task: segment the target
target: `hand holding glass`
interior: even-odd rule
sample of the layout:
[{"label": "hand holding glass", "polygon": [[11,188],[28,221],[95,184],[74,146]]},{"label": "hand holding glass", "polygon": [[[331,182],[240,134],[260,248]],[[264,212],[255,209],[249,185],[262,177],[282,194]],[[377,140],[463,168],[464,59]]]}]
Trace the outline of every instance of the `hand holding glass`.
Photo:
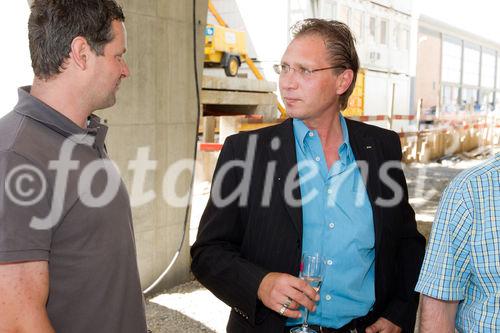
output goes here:
[{"label": "hand holding glass", "polygon": [[[309,284],[318,294],[323,280],[323,261],[321,257],[318,253],[310,254],[305,253],[302,257],[300,268],[300,278],[309,283]],[[308,317],[309,313],[308,309],[304,307],[304,313],[305,311],[304,320],[302,326],[294,328],[289,332],[293,333],[317,333],[317,332],[308,327]]]}]

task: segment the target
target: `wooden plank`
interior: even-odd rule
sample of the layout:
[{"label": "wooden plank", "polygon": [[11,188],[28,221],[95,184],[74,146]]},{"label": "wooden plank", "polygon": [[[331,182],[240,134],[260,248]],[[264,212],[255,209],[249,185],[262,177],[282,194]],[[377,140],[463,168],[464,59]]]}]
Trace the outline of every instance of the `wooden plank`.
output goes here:
[{"label": "wooden plank", "polygon": [[216,90],[233,91],[256,92],[260,92],[271,93],[277,91],[277,86],[275,82],[266,81],[262,80],[248,79],[233,77],[223,77],[203,76],[202,85],[202,89],[207,90]]},{"label": "wooden plank", "polygon": [[264,104],[268,105],[272,104],[277,106],[277,97],[272,93],[259,93],[227,91],[207,90],[202,90],[201,95],[201,103],[204,104],[229,105],[240,105],[255,106]]},{"label": "wooden plank", "polygon": [[286,119],[278,119],[278,120],[270,122],[254,123],[242,123],[239,129],[241,131],[250,131],[255,130],[266,127],[277,125],[284,121]]}]

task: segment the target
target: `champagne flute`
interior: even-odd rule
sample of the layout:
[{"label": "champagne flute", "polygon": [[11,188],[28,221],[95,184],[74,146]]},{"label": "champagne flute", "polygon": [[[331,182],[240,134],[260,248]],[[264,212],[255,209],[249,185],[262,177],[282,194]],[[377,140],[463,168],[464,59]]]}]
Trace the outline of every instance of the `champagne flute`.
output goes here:
[{"label": "champagne flute", "polygon": [[[318,253],[310,254],[304,253],[302,257],[300,268],[300,278],[307,282],[316,292],[319,292],[323,278],[323,261],[321,257]],[[318,333],[312,329],[308,327],[308,317],[309,313],[308,309],[304,307],[304,312],[305,312],[303,324],[301,326],[294,328],[289,331],[292,333]]]}]

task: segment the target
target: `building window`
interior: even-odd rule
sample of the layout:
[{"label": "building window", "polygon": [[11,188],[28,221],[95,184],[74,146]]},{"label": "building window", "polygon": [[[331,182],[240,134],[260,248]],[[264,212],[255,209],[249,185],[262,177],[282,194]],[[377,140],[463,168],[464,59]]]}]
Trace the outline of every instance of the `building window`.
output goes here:
[{"label": "building window", "polygon": [[478,47],[466,46],[464,49],[464,65],[463,69],[464,71],[463,80],[463,84],[467,85],[478,86],[479,84],[480,59],[480,51]]},{"label": "building window", "polygon": [[402,44],[401,46],[402,39],[400,35],[401,29],[401,27],[399,23],[394,23],[392,32],[393,31],[391,35],[391,46],[394,48],[398,49],[402,49]]},{"label": "building window", "polygon": [[306,1],[302,0],[289,0],[289,25],[292,26],[299,21],[303,20],[304,18],[311,17],[314,12],[314,9],[310,7]]},{"label": "building window", "polygon": [[400,23],[396,23],[393,30],[392,37],[392,43],[393,47],[402,50],[409,50],[409,37],[410,39],[409,33],[410,35],[409,29],[405,27],[401,24]]},{"label": "building window", "polygon": [[490,90],[481,90],[481,94],[479,102],[480,102],[480,110],[483,111],[490,111],[494,109],[494,91]]},{"label": "building window", "polygon": [[493,89],[495,82],[495,63],[496,59],[494,51],[484,50],[482,54],[481,67],[481,87],[485,88],[489,88]]},{"label": "building window", "polygon": [[[500,53],[499,55],[497,51],[498,56],[497,57],[496,74],[496,89],[500,91]],[[497,95],[499,95],[498,92]],[[499,106],[500,108],[500,105]]]},{"label": "building window", "polygon": [[363,39],[363,15],[362,11],[354,9],[352,13],[351,22],[351,27],[355,36],[356,37],[358,42],[362,41]]},{"label": "building window", "polygon": [[383,19],[382,19],[380,23],[380,36],[379,43],[383,45],[387,45],[387,39],[388,21]]},{"label": "building window", "polygon": [[369,23],[369,40],[373,42],[375,42],[376,34],[376,18],[372,16],[370,16]]},{"label": "building window", "polygon": [[347,6],[343,5],[340,5],[339,12],[339,21],[340,21],[348,25],[350,24],[351,9]]},{"label": "building window", "polygon": [[469,111],[473,111],[474,110],[479,111],[480,109],[480,105],[478,99],[478,90],[477,88],[469,87],[465,87],[467,88],[462,88],[462,106],[465,110]]},{"label": "building window", "polygon": [[329,20],[337,18],[336,17],[336,5],[334,1],[329,0],[325,0],[322,2],[323,4],[321,11],[321,17]]},{"label": "building window", "polygon": [[458,110],[458,91],[459,91],[458,87],[454,86],[447,85],[443,85],[442,90],[442,101],[443,111],[446,112],[454,112]]},{"label": "building window", "polygon": [[410,48],[410,30],[407,28],[403,28],[401,31],[400,35],[401,41],[401,45],[402,49],[407,50],[411,49]]},{"label": "building window", "polygon": [[456,41],[444,38],[442,48],[442,81],[446,82],[455,83],[459,84],[461,76],[461,57],[462,59],[461,45],[460,41]]},{"label": "building window", "polygon": [[497,50],[496,65],[496,85],[495,102],[495,106],[494,104],[495,110],[496,110],[500,111],[500,52],[499,54]]}]

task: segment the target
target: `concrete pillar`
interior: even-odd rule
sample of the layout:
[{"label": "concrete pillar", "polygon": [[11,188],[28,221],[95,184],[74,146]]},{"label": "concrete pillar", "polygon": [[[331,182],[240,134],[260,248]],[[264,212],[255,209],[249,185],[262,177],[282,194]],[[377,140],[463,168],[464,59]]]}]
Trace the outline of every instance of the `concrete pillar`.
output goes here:
[{"label": "concrete pillar", "polygon": [[[196,96],[195,62],[198,68],[198,79],[200,83],[203,66],[204,29],[206,22],[208,0],[196,0],[196,19],[193,23],[193,1],[155,0],[121,0],[126,16],[125,24],[128,32],[128,50],[126,56],[132,76],[122,82],[117,104],[110,110],[101,112],[100,116],[106,119],[110,128],[107,144],[110,154],[120,167],[127,189],[132,195],[133,173],[128,169],[129,161],[135,159],[141,146],[149,155],[149,159],[156,161],[156,170],[147,172],[142,191],[154,193],[154,199],[146,203],[138,204],[137,200],[142,198],[132,196],[131,200],[137,204],[133,209],[134,225],[139,267],[143,288],[147,287],[159,276],[172,260],[181,242],[188,204],[177,207],[172,192],[164,199],[163,186],[167,171],[176,162],[185,159],[193,160],[195,152],[196,125],[199,106]],[[185,239],[177,261],[159,287],[167,288],[186,281],[190,278],[190,267],[188,224]],[[193,170],[168,178],[164,183],[175,188],[178,198],[189,192]],[[195,61],[193,37],[195,31],[197,38],[197,56]]]},{"label": "concrete pillar", "polygon": [[216,124],[215,117],[211,116],[204,116],[206,117],[202,117],[203,125],[203,142],[215,142],[215,130]]},{"label": "concrete pillar", "polygon": [[219,128],[219,143],[224,143],[227,137],[237,133],[239,132],[239,128],[241,124],[241,117],[239,116],[222,116],[220,117]]}]

